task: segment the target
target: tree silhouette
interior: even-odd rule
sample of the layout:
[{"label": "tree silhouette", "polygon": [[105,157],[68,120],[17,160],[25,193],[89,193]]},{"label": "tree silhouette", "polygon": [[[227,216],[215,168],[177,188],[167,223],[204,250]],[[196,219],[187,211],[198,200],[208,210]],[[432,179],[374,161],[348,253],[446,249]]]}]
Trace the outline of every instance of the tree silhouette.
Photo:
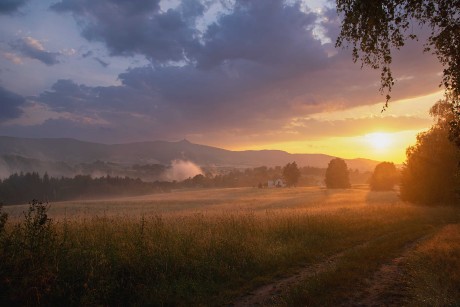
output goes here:
[{"label": "tree silhouette", "polygon": [[300,177],[300,171],[295,161],[284,166],[282,173],[288,187],[289,186],[295,186],[297,183]]},{"label": "tree silhouette", "polygon": [[327,188],[350,188],[349,173],[348,168],[346,163],[343,159],[335,158],[330,161],[326,170],[325,181]]},{"label": "tree silhouette", "polygon": [[376,165],[376,166],[371,178],[370,179],[370,184],[371,190],[380,191],[391,190],[398,181],[398,172],[393,162],[383,162]]}]

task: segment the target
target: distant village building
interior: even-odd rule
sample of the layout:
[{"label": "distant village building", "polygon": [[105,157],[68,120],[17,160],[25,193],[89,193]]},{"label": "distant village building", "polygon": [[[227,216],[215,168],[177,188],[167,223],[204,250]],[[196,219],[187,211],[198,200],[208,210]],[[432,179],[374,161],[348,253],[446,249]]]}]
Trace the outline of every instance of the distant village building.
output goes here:
[{"label": "distant village building", "polygon": [[268,185],[267,183],[268,188],[287,187],[286,186],[285,182],[281,179],[277,179],[275,180],[268,180]]}]

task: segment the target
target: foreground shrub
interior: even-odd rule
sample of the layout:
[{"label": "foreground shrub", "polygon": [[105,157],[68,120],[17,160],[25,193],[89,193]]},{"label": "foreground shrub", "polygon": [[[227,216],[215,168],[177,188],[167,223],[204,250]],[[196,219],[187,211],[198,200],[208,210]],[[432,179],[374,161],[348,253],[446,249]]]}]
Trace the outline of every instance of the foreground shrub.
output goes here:
[{"label": "foreground shrub", "polygon": [[52,254],[56,252],[56,234],[51,221],[47,215],[48,206],[37,200],[33,200],[29,205],[28,211],[24,213],[24,222],[13,225],[10,233],[6,234],[2,243],[2,261],[0,268],[2,275],[0,282],[0,303],[14,302],[20,305],[35,305],[46,303],[53,284],[56,277],[56,271],[54,267],[55,261]]}]

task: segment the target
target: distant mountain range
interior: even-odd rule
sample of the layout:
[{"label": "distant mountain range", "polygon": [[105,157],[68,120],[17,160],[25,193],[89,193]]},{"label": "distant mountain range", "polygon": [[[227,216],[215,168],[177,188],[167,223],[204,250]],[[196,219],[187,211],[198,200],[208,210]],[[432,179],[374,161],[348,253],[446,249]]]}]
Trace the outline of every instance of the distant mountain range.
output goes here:
[{"label": "distant mountain range", "polygon": [[[294,161],[300,166],[308,166],[326,168],[330,160],[336,157],[323,154],[292,154],[278,150],[257,150],[233,151],[204,145],[194,144],[186,140],[176,142],[158,141],[107,145],[64,138],[43,138],[37,139],[0,136],[0,176],[13,172],[34,170],[40,172],[49,169],[57,169],[63,175],[69,175],[79,167],[95,164],[107,169],[125,167],[136,165],[155,164],[169,165],[175,160],[181,160],[190,161],[202,167],[227,168],[249,168],[261,166],[281,166]],[[349,168],[364,171],[372,171],[379,161],[357,158],[359,159],[345,159]]]}]

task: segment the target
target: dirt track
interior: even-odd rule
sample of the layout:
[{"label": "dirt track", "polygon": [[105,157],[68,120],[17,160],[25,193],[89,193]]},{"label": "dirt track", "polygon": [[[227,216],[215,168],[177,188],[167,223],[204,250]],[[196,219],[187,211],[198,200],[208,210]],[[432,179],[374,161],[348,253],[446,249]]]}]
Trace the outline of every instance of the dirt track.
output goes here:
[{"label": "dirt track", "polygon": [[365,287],[360,291],[351,296],[350,300],[343,304],[343,306],[402,306],[408,304],[407,279],[403,271],[403,267],[408,256],[412,252],[413,252],[417,245],[429,239],[433,234],[424,236],[415,241],[407,243],[402,252],[399,256],[384,264],[374,274],[371,278],[365,281]]},{"label": "dirt track", "polygon": [[[407,256],[417,245],[431,237],[431,235],[420,237],[415,241],[407,243],[403,250],[399,256],[384,264],[380,268],[370,279],[364,281],[365,286],[360,291],[348,295],[349,299],[343,302],[342,306],[399,306],[407,304],[406,297],[407,282],[402,271],[402,266]],[[350,251],[367,245],[371,241],[368,241],[331,256],[324,261],[307,266],[301,269],[293,275],[277,279],[271,283],[262,286],[245,295],[240,297],[230,305],[235,307],[246,306],[266,306],[283,305],[281,298],[292,287],[308,279],[332,269],[340,260],[343,255]]]},{"label": "dirt track", "polygon": [[289,288],[298,283],[309,278],[322,273],[328,270],[335,265],[339,259],[343,256],[344,252],[343,252],[330,257],[325,261],[318,263],[312,265],[304,268],[293,275],[279,279],[269,284],[263,286],[246,295],[241,297],[231,305],[236,307],[243,306],[264,306],[277,305],[278,302],[282,294],[286,293]]}]

